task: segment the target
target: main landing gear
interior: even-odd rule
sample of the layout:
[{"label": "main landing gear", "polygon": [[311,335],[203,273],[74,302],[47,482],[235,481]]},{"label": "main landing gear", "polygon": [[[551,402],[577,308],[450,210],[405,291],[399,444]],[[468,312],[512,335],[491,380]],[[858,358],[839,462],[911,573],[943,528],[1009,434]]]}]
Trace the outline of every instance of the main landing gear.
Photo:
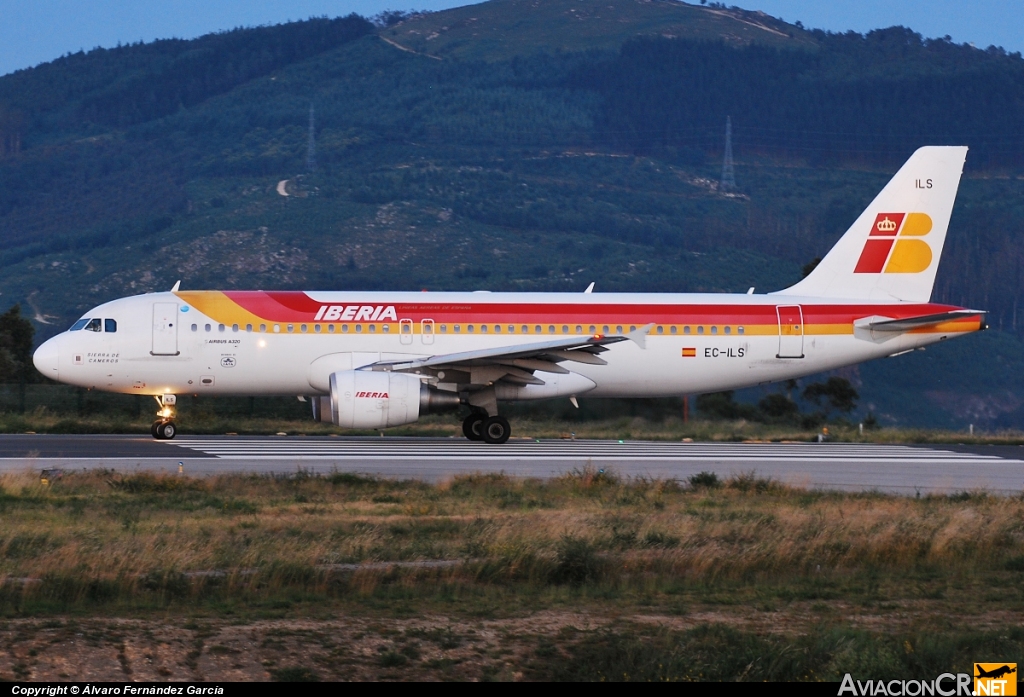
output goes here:
[{"label": "main landing gear", "polygon": [[169,440],[174,438],[177,432],[177,428],[174,419],[174,406],[176,403],[176,395],[163,395],[155,397],[161,408],[157,413],[158,419],[151,425],[151,433],[154,438],[164,440]]},{"label": "main landing gear", "polygon": [[489,416],[483,412],[473,411],[463,422],[463,433],[470,441],[483,441],[490,444],[501,444],[507,442],[511,434],[511,428],[508,420],[500,416]]}]

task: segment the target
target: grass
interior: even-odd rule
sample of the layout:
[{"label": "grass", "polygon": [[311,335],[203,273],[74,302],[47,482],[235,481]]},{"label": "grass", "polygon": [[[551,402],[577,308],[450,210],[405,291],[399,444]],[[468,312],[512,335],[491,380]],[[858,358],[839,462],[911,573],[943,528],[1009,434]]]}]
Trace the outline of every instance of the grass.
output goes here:
[{"label": "grass", "polygon": [[[511,416],[514,438],[539,439],[594,439],[720,442],[815,441],[821,430],[745,421],[682,420],[678,418],[652,419],[641,417],[623,417],[575,422],[563,420]],[[233,416],[199,412],[192,414],[185,412],[177,419],[181,434],[204,435],[270,435],[280,433],[291,435],[378,435],[424,437],[462,437],[460,415],[426,416],[415,424],[380,430],[359,430],[343,429],[305,419]],[[153,418],[101,413],[78,417],[39,410],[24,414],[0,412],[0,433],[101,434],[149,434]],[[839,422],[828,424],[830,440],[843,442],[1024,445],[1024,432],[1012,430],[986,432],[976,429],[974,433],[936,429],[890,428],[867,429],[861,434],[856,424]]]},{"label": "grass", "polygon": [[[84,622],[118,646],[136,647],[145,637],[185,631],[177,669],[208,676],[234,665],[259,679],[298,680],[393,677],[462,679],[687,680],[837,679],[847,670],[866,677],[922,677],[921,671],[965,667],[974,659],[1014,660],[1024,646],[1017,620],[1024,609],[1024,499],[968,493],[910,499],[876,494],[839,494],[790,488],[750,473],[721,481],[697,474],[692,481],[624,480],[611,473],[584,468],[547,482],[494,475],[461,476],[439,484],[366,478],[349,474],[227,475],[205,478],[74,471],[47,486],[33,472],[0,476],[0,648],[0,676],[44,675],[45,652],[30,656],[19,648],[52,643],[54,627]],[[120,664],[142,676],[142,668],[122,647]]]}]

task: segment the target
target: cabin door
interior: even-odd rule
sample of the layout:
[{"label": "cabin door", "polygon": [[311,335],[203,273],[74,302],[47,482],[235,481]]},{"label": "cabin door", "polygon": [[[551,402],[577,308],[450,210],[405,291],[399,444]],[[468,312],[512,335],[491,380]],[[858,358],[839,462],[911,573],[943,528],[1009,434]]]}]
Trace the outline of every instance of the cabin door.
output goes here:
[{"label": "cabin door", "polygon": [[178,307],[177,303],[153,303],[152,343],[151,355],[178,355],[177,339],[178,327]]},{"label": "cabin door", "polygon": [[791,306],[777,306],[777,312],[779,331],[779,350],[776,358],[803,358],[804,326],[803,322],[802,309],[798,304]]}]

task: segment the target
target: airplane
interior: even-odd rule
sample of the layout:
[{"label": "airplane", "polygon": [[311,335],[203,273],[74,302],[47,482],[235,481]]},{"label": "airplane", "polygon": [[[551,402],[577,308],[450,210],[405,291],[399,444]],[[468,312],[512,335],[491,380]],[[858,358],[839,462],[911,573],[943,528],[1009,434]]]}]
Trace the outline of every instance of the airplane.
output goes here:
[{"label": "airplane", "polygon": [[993,678],[997,679],[1016,672],[1016,667],[1012,668],[1008,665],[1003,665],[990,671],[985,670],[976,664],[977,674],[973,677],[980,678]]},{"label": "airplane", "polygon": [[177,395],[294,396],[311,400],[314,420],[354,429],[380,429],[416,422],[423,414],[470,408],[462,428],[467,439],[494,444],[507,442],[512,429],[499,410],[500,403],[551,398],[628,398],[674,396],[736,389],[800,377],[887,356],[894,356],[986,328],[984,311],[929,302],[968,148],[930,145],[915,152],[810,274],[789,288],[763,294],[666,294],[583,293],[203,291],[173,290],[117,299],[92,308],[66,331],[44,342],[34,353],[34,364],[46,378],[95,390],[155,396],[159,407],[151,435],[166,440],[176,435],[175,408]]}]

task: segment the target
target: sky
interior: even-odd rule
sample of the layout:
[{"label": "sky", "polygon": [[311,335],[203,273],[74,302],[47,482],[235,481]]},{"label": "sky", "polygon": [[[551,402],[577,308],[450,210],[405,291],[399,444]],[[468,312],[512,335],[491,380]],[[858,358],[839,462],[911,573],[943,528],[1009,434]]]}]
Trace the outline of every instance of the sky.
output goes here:
[{"label": "sky", "polygon": [[[323,16],[340,16],[354,12],[369,17],[385,9],[442,9],[471,3],[462,0],[15,0],[0,0],[0,75],[54,59],[68,52],[162,38],[192,38],[214,31]],[[982,48],[993,44],[1011,51],[1024,51],[1024,0],[767,0],[725,0],[725,4],[763,11],[791,22],[802,21],[805,27],[839,31],[854,30],[860,32],[896,25],[908,26],[929,38],[949,35],[958,43],[970,42]]]}]

